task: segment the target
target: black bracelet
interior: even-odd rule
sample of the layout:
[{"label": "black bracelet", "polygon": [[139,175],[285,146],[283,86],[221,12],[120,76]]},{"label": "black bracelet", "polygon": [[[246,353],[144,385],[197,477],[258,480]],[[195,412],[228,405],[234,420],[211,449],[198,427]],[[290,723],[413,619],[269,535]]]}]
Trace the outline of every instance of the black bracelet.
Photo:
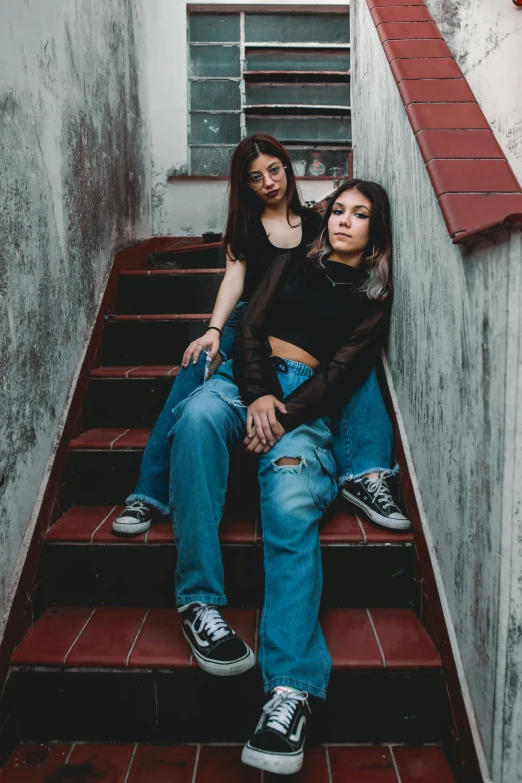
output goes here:
[{"label": "black bracelet", "polygon": [[217,327],[213,326],[209,326],[207,330],[213,329],[217,331],[218,331],[219,335],[222,336],[222,330]]}]

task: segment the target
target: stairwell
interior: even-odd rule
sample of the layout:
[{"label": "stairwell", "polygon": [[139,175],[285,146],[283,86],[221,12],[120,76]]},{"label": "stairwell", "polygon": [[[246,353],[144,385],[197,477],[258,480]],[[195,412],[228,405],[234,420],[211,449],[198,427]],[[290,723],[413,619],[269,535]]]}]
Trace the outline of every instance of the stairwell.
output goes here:
[{"label": "stairwell", "polygon": [[[270,776],[240,764],[241,745],[252,733],[264,701],[259,669],[234,678],[214,678],[199,670],[181,633],[173,592],[176,553],[170,522],[165,519],[134,540],[114,537],[110,526],[135,484],[148,434],[166,399],[186,344],[205,330],[223,272],[222,247],[194,245],[155,255],[119,272],[116,307],[106,313],[103,334],[81,407],[79,432],[71,439],[62,477],[58,518],[47,531],[35,583],[36,619],[13,654],[4,698],[14,707],[12,738],[19,743],[0,772],[0,783],[68,781],[125,783],[269,781]],[[337,502],[320,529],[324,574],[322,624],[334,663],[327,703],[316,712],[302,772],[292,779],[314,783],[449,783],[454,781],[441,746],[452,727],[440,655],[415,610],[419,568],[412,533],[396,534],[374,527]],[[223,614],[254,649],[263,594],[262,538],[254,464],[238,451],[234,456],[221,535],[229,605]]]}]

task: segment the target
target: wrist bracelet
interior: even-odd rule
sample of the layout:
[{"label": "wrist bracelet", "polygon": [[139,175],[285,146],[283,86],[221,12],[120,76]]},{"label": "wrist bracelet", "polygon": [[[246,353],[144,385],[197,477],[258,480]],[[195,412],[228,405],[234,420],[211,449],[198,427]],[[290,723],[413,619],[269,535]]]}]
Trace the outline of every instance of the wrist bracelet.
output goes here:
[{"label": "wrist bracelet", "polygon": [[213,326],[209,326],[207,330],[207,331],[211,329],[218,331],[218,332],[221,338],[222,335],[222,330],[217,327]]}]

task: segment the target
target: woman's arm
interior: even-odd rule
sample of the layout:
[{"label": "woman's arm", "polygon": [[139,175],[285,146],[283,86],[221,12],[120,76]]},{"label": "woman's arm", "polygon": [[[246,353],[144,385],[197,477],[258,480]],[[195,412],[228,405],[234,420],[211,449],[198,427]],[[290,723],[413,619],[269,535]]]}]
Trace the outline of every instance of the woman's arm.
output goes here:
[{"label": "woman's arm", "polygon": [[[220,286],[211,318],[210,325],[222,330],[228,320],[229,316],[239,300],[243,291],[246,268],[246,262],[232,259],[227,250],[226,271]],[[220,333],[214,329],[209,328],[203,336],[193,341],[185,350],[182,361],[182,366],[187,367],[191,359],[196,364],[203,349],[208,349],[212,360],[219,350],[220,338]]]}]

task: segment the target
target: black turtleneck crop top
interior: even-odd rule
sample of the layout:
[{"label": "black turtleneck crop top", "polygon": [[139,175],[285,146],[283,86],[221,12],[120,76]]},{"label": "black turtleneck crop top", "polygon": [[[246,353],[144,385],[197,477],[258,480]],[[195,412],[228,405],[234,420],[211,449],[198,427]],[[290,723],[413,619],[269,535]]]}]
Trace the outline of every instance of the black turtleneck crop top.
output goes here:
[{"label": "black turtleneck crop top", "polygon": [[306,257],[306,251],[300,247],[281,255],[274,261],[246,308],[235,339],[233,349],[234,376],[242,399],[248,406],[261,396],[272,394],[282,401],[283,396],[271,356],[269,336],[277,337],[301,348],[321,362],[318,370],[284,400],[288,413],[275,413],[287,432],[305,422],[325,415],[338,415],[353,392],[366,378],[375,360],[378,347],[387,324],[391,297],[382,301],[370,300],[359,290],[365,275],[360,269],[329,261],[325,270],[313,267]]}]

